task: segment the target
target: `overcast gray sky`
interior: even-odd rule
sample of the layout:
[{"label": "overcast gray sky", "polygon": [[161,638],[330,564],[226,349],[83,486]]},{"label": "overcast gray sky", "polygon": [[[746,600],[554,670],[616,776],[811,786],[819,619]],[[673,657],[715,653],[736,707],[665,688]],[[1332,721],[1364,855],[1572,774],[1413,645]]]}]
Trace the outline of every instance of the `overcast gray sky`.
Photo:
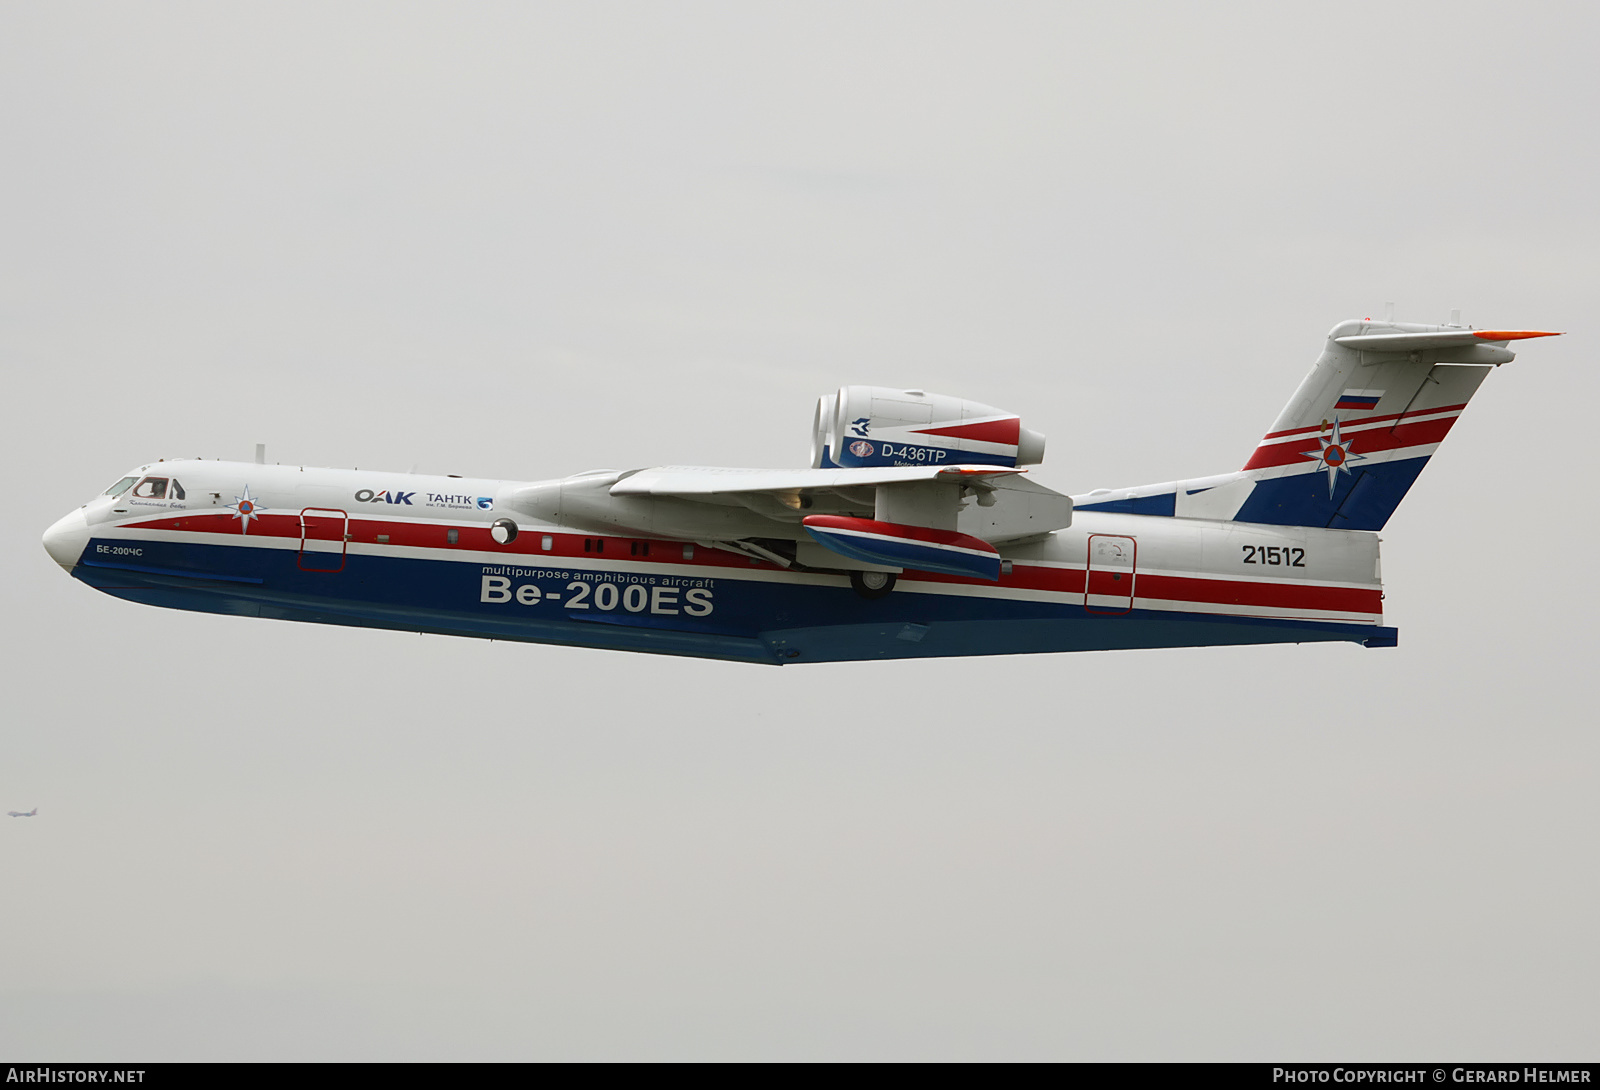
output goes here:
[{"label": "overcast gray sky", "polygon": [[[5,504],[0,809],[41,809],[0,825],[0,1055],[52,1059],[547,1058],[1592,1059],[1600,1017],[1599,860],[1590,413],[1597,399],[1597,14],[1593,4],[339,4],[9,3],[0,8],[0,442],[13,484]],[[39,547],[43,528],[135,465],[165,455],[270,459],[529,479],[662,463],[804,465],[814,398],[843,383],[910,384],[1013,409],[1050,440],[1038,480],[1069,493],[1239,468],[1341,318],[1377,315],[1390,299],[1401,319],[1570,330],[1494,374],[1382,536],[1394,651],[1315,645],[769,668],[184,614],[119,603],[66,578]]]}]

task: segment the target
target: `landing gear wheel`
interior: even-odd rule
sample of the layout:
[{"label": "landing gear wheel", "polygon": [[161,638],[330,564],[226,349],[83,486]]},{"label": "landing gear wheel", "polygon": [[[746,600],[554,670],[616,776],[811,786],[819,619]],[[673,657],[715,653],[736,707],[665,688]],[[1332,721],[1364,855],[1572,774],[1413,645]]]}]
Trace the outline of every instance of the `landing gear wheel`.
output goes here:
[{"label": "landing gear wheel", "polygon": [[896,574],[873,571],[851,571],[850,576],[851,586],[860,597],[870,600],[876,600],[887,596],[893,589],[897,580]]}]

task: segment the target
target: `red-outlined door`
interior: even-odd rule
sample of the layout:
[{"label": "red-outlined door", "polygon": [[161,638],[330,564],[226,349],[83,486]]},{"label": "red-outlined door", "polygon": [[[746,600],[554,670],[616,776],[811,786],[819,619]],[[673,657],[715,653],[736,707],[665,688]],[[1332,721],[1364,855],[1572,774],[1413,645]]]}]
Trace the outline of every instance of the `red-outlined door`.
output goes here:
[{"label": "red-outlined door", "polygon": [[334,573],[342,571],[345,565],[348,536],[348,515],[344,510],[307,507],[300,512],[301,545],[297,560],[300,570]]},{"label": "red-outlined door", "polygon": [[1121,614],[1131,611],[1136,577],[1136,542],[1134,538],[1115,535],[1090,535],[1087,542],[1087,557],[1084,606],[1088,612],[1104,614]]}]

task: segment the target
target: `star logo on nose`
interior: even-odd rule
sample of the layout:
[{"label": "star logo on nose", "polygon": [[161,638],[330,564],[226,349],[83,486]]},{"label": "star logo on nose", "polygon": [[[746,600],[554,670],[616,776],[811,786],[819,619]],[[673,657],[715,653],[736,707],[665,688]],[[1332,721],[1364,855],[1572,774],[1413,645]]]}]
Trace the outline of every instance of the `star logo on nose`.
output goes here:
[{"label": "star logo on nose", "polygon": [[226,509],[234,512],[234,517],[242,521],[242,533],[248,534],[248,529],[251,519],[261,519],[259,502],[251,497],[246,484],[243,496],[236,496],[234,504],[226,505]]},{"label": "star logo on nose", "polygon": [[1302,452],[1302,456],[1318,461],[1317,469],[1326,469],[1329,488],[1330,500],[1334,494],[1339,474],[1350,474],[1350,462],[1364,460],[1364,457],[1353,452],[1353,441],[1342,439],[1340,421],[1336,416],[1332,425],[1332,437],[1318,436],[1319,450]]}]

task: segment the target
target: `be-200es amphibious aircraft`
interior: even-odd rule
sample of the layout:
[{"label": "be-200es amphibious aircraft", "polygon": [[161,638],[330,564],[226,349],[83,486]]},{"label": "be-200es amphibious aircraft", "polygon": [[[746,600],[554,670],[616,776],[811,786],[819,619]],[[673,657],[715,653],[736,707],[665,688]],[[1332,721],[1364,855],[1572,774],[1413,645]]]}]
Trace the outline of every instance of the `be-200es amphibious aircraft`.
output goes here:
[{"label": "be-200es amphibious aircraft", "polygon": [[922,391],[849,385],[819,400],[810,468],[783,470],[665,466],[527,482],[269,465],[187,459],[142,466],[46,531],[47,552],[76,578],[119,599],[205,612],[770,663],[1320,641],[1395,647],[1397,630],[1383,626],[1378,534],[1491,369],[1514,358],[1507,343],[1548,333],[1351,320],[1334,327],[1316,364],[1239,472],[1069,497],[1032,482],[1022,467],[1041,462],[1046,441],[1009,411]]}]

